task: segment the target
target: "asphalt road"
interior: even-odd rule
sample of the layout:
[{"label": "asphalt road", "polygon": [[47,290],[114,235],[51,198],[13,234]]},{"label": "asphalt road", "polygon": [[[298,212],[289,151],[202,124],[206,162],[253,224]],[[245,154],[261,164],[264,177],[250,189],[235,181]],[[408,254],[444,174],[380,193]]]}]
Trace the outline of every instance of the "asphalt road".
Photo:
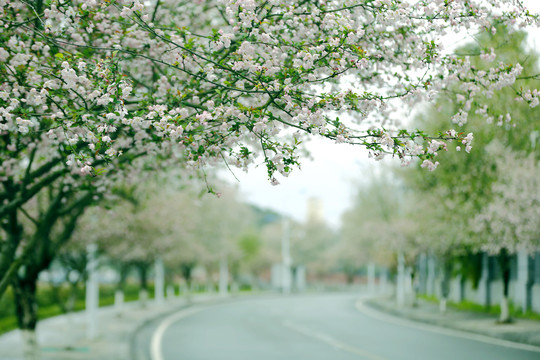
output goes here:
[{"label": "asphalt road", "polygon": [[491,344],[458,336],[453,336],[375,318],[360,311],[355,307],[358,295],[334,295],[321,295],[278,297],[270,299],[245,299],[222,304],[193,308],[165,319],[154,335],[153,360],[348,360],[356,359],[379,360],[422,360],[426,359],[447,360],[483,359],[496,360],[540,359],[539,353],[498,346],[495,339]]}]

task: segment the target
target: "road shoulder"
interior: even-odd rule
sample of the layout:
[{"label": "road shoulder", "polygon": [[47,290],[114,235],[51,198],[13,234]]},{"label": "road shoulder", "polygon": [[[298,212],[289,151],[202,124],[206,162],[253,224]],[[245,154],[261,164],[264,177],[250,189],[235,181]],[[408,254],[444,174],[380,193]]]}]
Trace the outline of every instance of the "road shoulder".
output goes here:
[{"label": "road shoulder", "polygon": [[480,341],[496,343],[501,345],[533,351],[540,353],[540,322],[531,320],[519,319],[509,324],[498,324],[492,316],[449,309],[443,314],[439,313],[437,305],[421,301],[415,306],[398,307],[393,299],[383,298],[372,298],[359,301],[356,305],[357,309],[369,316],[376,317],[382,320],[393,322],[400,321],[402,325],[421,327],[430,331],[436,331],[442,329],[450,331],[450,335],[470,338],[474,337]]}]

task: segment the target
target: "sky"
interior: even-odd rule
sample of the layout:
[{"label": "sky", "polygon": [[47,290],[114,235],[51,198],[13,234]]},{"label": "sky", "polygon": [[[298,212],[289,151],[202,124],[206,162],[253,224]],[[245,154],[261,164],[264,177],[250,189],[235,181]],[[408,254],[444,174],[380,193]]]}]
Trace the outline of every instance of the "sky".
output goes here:
[{"label": "sky", "polygon": [[351,205],[351,199],[354,194],[356,186],[366,174],[373,170],[373,160],[367,158],[367,151],[360,147],[344,144],[336,144],[332,141],[324,139],[315,139],[307,145],[313,160],[303,159],[301,165],[301,169],[295,169],[288,178],[279,178],[280,184],[276,186],[271,185],[267,179],[266,169],[263,163],[258,167],[253,167],[246,173],[240,170],[232,170],[239,181],[235,180],[232,174],[225,171],[221,174],[232,183],[237,183],[241,192],[247,201],[261,207],[271,209],[289,215],[299,222],[305,221],[307,212],[307,203],[310,198],[318,198],[322,202],[323,212],[328,223],[334,227],[338,226],[342,212]]},{"label": "sky", "polygon": [[[232,183],[236,183],[247,202],[288,215],[298,221],[302,222],[306,220],[307,212],[307,203],[310,198],[316,198],[321,201],[325,218],[328,224],[337,229],[340,224],[340,218],[344,211],[351,207],[354,196],[362,182],[366,182],[373,173],[380,172],[384,166],[389,166],[391,161],[385,160],[378,162],[368,158],[366,150],[362,147],[343,144],[336,144],[331,140],[317,138],[306,145],[313,160],[304,158],[301,163],[301,169],[295,169],[288,178],[279,178],[280,184],[276,186],[271,185],[267,179],[266,170],[264,164],[249,169],[248,174],[238,169],[232,169],[234,176],[226,170],[221,173],[222,177]],[[540,12],[540,0],[525,0],[524,4],[533,12]],[[530,46],[539,49],[536,39],[540,38],[540,33],[535,31],[535,36],[529,36]]]}]

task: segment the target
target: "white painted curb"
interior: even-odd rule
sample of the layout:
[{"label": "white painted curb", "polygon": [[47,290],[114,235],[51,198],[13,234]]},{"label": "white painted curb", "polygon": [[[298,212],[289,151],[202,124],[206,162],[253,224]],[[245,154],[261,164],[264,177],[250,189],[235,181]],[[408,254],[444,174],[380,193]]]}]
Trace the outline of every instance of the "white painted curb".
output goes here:
[{"label": "white painted curb", "polygon": [[202,307],[196,306],[181,310],[171,315],[163,320],[153,334],[151,341],[150,350],[150,354],[151,360],[163,360],[163,356],[161,347],[163,336],[165,332],[172,324],[181,319],[187,317],[196,313],[202,310]]},{"label": "white painted curb", "polygon": [[503,346],[504,347],[540,353],[540,347],[532,345],[519,343],[507,340],[487,336],[470,332],[440,327],[440,326],[423,323],[398,317],[378,311],[365,305],[363,301],[361,300],[356,302],[356,309],[365,315],[378,320],[398,325],[450,336],[487,343],[487,344]]}]

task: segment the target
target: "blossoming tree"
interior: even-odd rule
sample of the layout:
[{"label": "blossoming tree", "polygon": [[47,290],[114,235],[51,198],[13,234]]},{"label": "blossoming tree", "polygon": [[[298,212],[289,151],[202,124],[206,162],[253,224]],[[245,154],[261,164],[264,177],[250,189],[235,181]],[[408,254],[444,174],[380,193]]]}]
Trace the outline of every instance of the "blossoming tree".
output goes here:
[{"label": "blossoming tree", "polygon": [[104,165],[124,153],[154,153],[174,145],[187,163],[196,168],[218,161],[245,167],[262,155],[272,182],[277,183],[277,173],[287,176],[299,161],[298,144],[313,134],[366,147],[376,158],[388,153],[406,160],[413,155],[424,159],[426,168],[437,167],[432,158],[451,139],[462,141],[467,149],[472,138],[448,128],[431,134],[397,128],[402,103],[415,103],[459,80],[467,100],[452,118],[460,125],[467,120],[468,104],[479,95],[510,86],[520,77],[520,64],[496,64],[488,71],[479,72],[467,61],[443,49],[441,35],[466,29],[493,31],[492,22],[532,25],[538,20],[518,3],[495,0],[484,2],[433,1],[412,3],[401,1],[325,1],[307,2],[232,0],[179,2],[173,1],[37,1],[3,1],[0,19],[3,25],[0,48],[1,167],[0,171],[3,187],[0,215],[6,229],[17,227],[15,215],[22,205],[53,181],[73,183],[76,175],[107,176]]},{"label": "blossoming tree", "polygon": [[503,276],[503,296],[501,302],[500,322],[508,322],[510,318],[508,301],[510,278],[510,255],[514,254],[521,250],[533,254],[540,249],[540,223],[539,219],[540,211],[540,181],[538,177],[539,161],[531,153],[527,158],[514,153],[509,153],[504,149],[500,157],[498,164],[501,173],[500,177],[493,187],[494,198],[473,221],[473,228],[484,241],[480,249],[498,256]]},{"label": "blossoming tree", "polygon": [[[371,174],[369,183],[359,186],[352,206],[342,217],[342,232],[341,241],[338,248],[342,264],[351,266],[356,273],[361,266],[372,266],[376,265],[397,269],[397,292],[398,302],[405,301],[405,292],[413,289],[405,289],[405,284],[410,283],[414,274],[407,271],[414,264],[420,249],[418,235],[421,231],[415,219],[419,207],[404,190],[403,185],[388,177],[384,174],[376,176]],[[410,205],[414,203],[414,207]]]},{"label": "blossoming tree", "polygon": [[[197,266],[204,266],[209,273],[211,269],[219,268],[221,279],[221,287],[225,286],[225,276],[238,259],[240,250],[238,243],[239,238],[250,228],[254,227],[254,220],[252,212],[248,205],[241,201],[239,194],[234,188],[222,185],[219,197],[204,196],[199,198],[196,193],[197,187],[180,191],[169,191],[162,200],[163,208],[167,209],[161,221],[164,223],[163,227],[167,229],[166,239],[171,245],[170,250],[163,254],[163,259],[171,271],[176,272],[181,271],[189,291],[192,279],[192,271]],[[214,274],[208,274],[210,278]]]},{"label": "blossoming tree", "polygon": [[[519,233],[503,235],[501,231],[508,231],[508,224],[501,219],[498,227],[494,223],[496,208],[501,215],[512,208],[514,192],[509,184],[523,176],[524,187],[526,180],[523,157],[530,156],[538,158],[537,137],[538,103],[535,99],[537,91],[524,90],[538,86],[538,54],[527,46],[526,33],[499,26],[494,34],[485,33],[477,38],[477,42],[465,45],[456,51],[462,54],[481,54],[483,48],[498,48],[498,55],[481,55],[470,60],[473,66],[480,72],[488,71],[492,62],[522,62],[524,75],[523,88],[518,90],[522,96],[519,102],[515,102],[516,96],[515,89],[505,89],[493,95],[484,94],[482,101],[475,101],[469,104],[471,112],[468,123],[462,127],[468,131],[474,131],[477,147],[463,160],[456,152],[446,152],[440,155],[441,165],[438,171],[427,174],[420,169],[405,172],[405,178],[408,185],[427,206],[418,221],[423,228],[421,232],[424,249],[437,256],[443,265],[442,304],[449,291],[448,284],[451,268],[459,263],[463,282],[466,277],[472,277],[473,283],[477,283],[481,274],[481,261],[472,261],[482,250],[498,256],[502,271],[505,291],[503,298],[507,297],[510,272],[509,255],[516,251],[517,244],[530,244],[528,237]],[[432,127],[439,123],[449,125],[448,116],[456,111],[467,100],[456,86],[447,92],[448,96],[440,96],[433,107],[425,112],[419,126]],[[534,190],[531,188],[521,195],[530,197],[531,202],[522,203],[523,211],[530,205],[530,213],[534,213],[537,207],[534,203]],[[501,319],[508,320],[507,301],[503,300]],[[515,123],[506,116],[494,116],[512,110]],[[535,170],[534,160],[528,160],[530,172]],[[523,222],[530,218],[524,215]]]},{"label": "blossoming tree", "polygon": [[[494,24],[536,25],[539,18],[525,10],[519,1],[411,1],[391,0],[301,1],[269,0],[151,1],[39,0],[27,1],[3,0],[0,4],[0,149],[0,217],[1,221],[0,294],[23,262],[17,255],[30,251],[34,245],[24,246],[20,217],[24,217],[24,206],[51,185],[62,194],[78,195],[79,189],[88,189],[92,199],[95,191],[108,192],[108,179],[122,161],[129,168],[131,162],[126,155],[181,159],[195,170],[217,162],[244,168],[262,157],[270,180],[276,185],[280,173],[286,177],[299,162],[299,146],[305,139],[316,135],[365,147],[376,159],[390,153],[406,162],[412,157],[421,157],[424,167],[434,170],[436,152],[446,148],[447,141],[460,141],[468,151],[473,136],[446,127],[429,134],[419,130],[409,131],[399,126],[403,106],[415,104],[458,82],[464,101],[451,118],[458,126],[466,122],[471,102],[513,85],[520,78],[522,67],[518,64],[493,63],[488,70],[478,71],[467,58],[459,57],[444,48],[442,35],[466,30],[494,32]],[[531,104],[538,103],[538,91],[523,88],[515,94]],[[493,52],[482,50],[481,56],[490,58]],[[511,119],[511,114],[489,114]]]}]

